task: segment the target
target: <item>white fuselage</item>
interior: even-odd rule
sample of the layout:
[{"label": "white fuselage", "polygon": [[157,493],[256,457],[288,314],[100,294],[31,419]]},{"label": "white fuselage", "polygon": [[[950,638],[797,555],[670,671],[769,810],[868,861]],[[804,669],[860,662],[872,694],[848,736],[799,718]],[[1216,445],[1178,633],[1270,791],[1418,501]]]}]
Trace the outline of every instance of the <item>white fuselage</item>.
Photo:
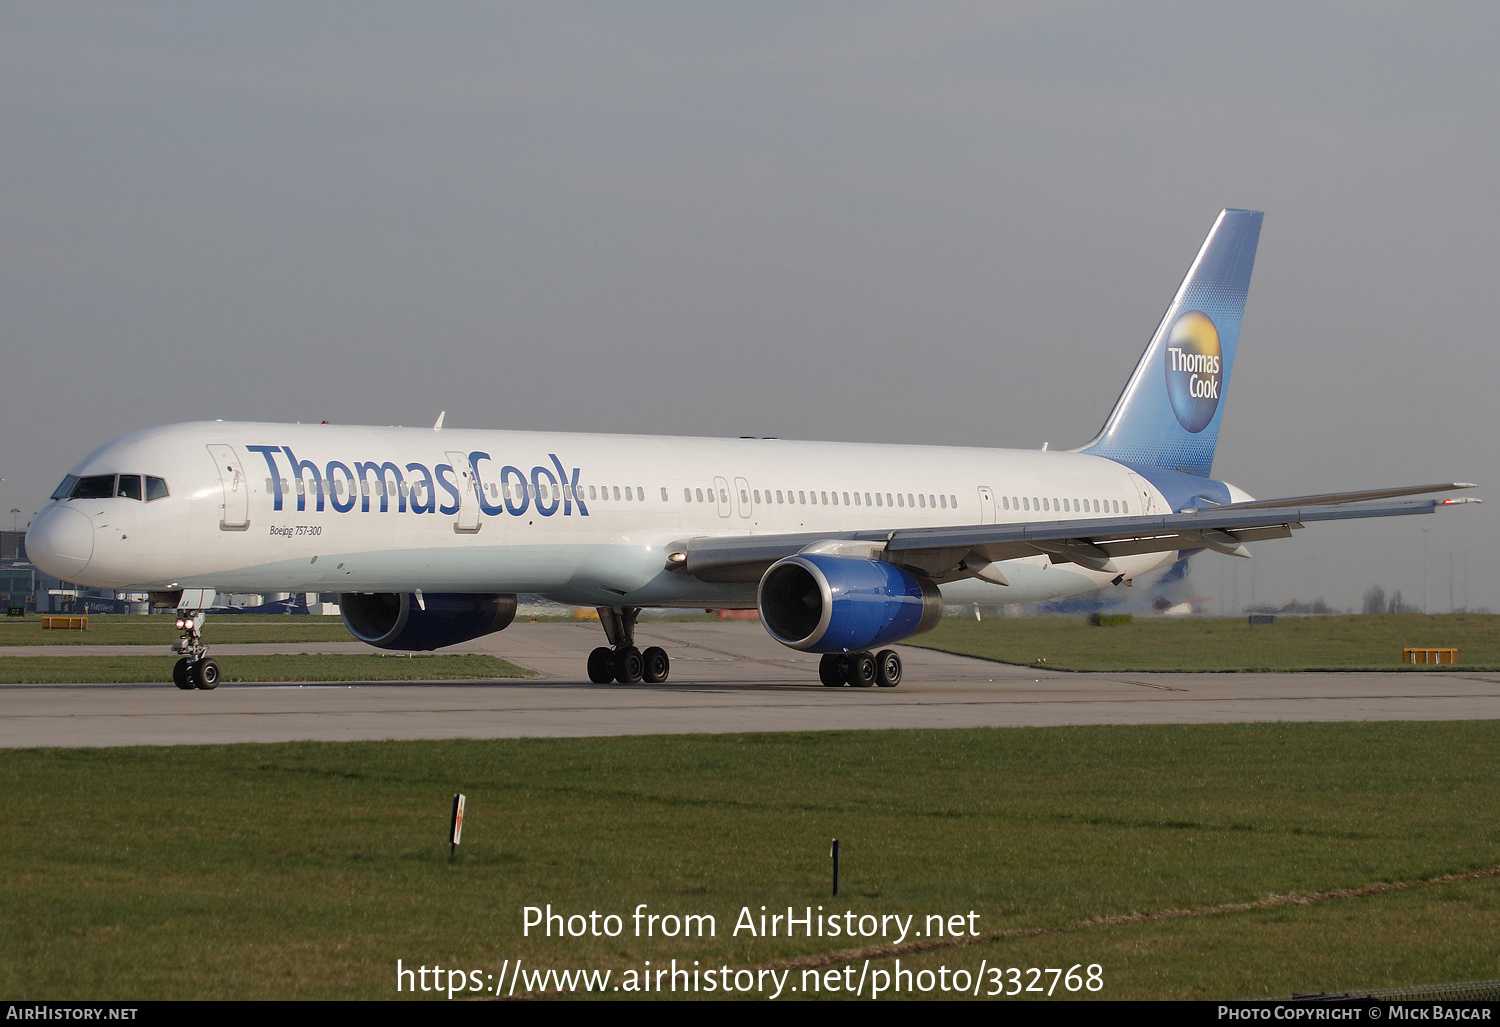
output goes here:
[{"label": "white fuselage", "polygon": [[[207,587],[224,592],[432,592],[534,593],[586,606],[751,607],[757,597],[754,583],[709,583],[666,569],[669,546],[689,538],[1020,522],[1169,512],[1161,492],[1117,462],[1077,453],[835,443],[216,422],[144,430],[104,445],[75,467],[74,475],[148,475],[165,480],[168,495],[152,500],[113,497],[51,500],[34,521],[28,543],[41,569],[71,582],[113,588]],[[1003,564],[1008,587],[970,578],[942,585],[945,601],[960,603],[1024,603],[1100,588],[1117,575],[1034,557]],[[1129,578],[1172,563],[1176,552],[1120,558],[1117,563]]]}]

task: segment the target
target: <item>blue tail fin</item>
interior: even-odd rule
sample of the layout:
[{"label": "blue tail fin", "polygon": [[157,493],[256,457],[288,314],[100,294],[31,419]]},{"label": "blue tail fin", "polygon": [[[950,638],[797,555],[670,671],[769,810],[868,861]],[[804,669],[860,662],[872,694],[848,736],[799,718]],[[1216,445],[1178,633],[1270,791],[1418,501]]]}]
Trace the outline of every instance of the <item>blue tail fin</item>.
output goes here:
[{"label": "blue tail fin", "polygon": [[1098,437],[1080,451],[1128,463],[1155,466],[1206,477],[1210,474],[1263,216],[1259,211],[1227,209],[1220,214]]}]

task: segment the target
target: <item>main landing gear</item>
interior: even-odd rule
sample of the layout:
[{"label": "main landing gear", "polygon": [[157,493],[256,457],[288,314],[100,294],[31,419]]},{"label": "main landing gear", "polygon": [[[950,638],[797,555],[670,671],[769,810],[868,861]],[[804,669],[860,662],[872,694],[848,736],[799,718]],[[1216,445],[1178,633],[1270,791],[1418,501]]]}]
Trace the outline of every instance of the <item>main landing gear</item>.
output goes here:
[{"label": "main landing gear", "polygon": [[207,656],[207,647],[202,640],[202,630],[206,616],[206,610],[189,610],[179,609],[176,627],[184,633],[172,647],[173,652],[185,655],[175,663],[173,670],[173,682],[179,689],[188,690],[198,689],[209,690],[214,689],[220,681],[220,667],[215,660]]},{"label": "main landing gear", "polygon": [[867,651],[848,653],[834,653],[823,655],[819,667],[819,676],[824,686],[837,687],[847,685],[855,687],[868,687],[875,685],[882,687],[895,687],[899,685],[902,677],[902,661],[894,650],[887,649],[873,655]]},{"label": "main landing gear", "polygon": [[633,637],[636,620],[640,610],[633,607],[600,607],[597,612],[611,647],[598,647],[590,653],[587,666],[589,679],[595,684],[605,684],[614,681],[624,684],[665,682],[670,674],[670,660],[664,649],[654,646],[642,651],[634,647]]}]

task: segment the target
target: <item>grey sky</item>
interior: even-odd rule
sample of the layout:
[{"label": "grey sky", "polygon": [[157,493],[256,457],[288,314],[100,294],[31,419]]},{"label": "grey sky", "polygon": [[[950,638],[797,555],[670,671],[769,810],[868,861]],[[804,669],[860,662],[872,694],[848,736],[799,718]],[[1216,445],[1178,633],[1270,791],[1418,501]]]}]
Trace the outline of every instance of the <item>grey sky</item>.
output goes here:
[{"label": "grey sky", "polygon": [[[1268,212],[1214,472],[1261,496],[1444,480],[1500,481],[1493,396],[1500,368],[1488,315],[1496,270],[1500,9],[1488,4],[472,4],[10,4],[0,7],[0,509],[33,512],[63,473],[97,443],[134,428],[196,417],[427,424],[444,408],[451,426],[817,438],[1056,448],[1084,443],[1098,428],[1216,212],[1227,204]],[[1470,603],[1500,608],[1496,503],[1429,518],[1308,528],[1297,540],[1256,545],[1256,599],[1325,598],[1346,607],[1374,582],[1420,600],[1425,545],[1430,608],[1448,609],[1447,552],[1468,553]],[[1202,558],[1199,592],[1225,598],[1230,560]],[[1249,601],[1250,567],[1238,561],[1239,602]]]}]

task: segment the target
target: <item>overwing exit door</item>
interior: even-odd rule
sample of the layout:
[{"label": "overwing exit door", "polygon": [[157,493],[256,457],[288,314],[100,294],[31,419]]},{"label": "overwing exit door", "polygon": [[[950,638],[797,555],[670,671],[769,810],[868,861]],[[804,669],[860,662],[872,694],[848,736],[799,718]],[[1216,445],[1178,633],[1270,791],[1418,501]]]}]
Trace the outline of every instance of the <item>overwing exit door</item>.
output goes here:
[{"label": "overwing exit door", "polygon": [[980,504],[980,524],[996,524],[996,511],[994,495],[990,487],[980,485],[978,489]]}]

